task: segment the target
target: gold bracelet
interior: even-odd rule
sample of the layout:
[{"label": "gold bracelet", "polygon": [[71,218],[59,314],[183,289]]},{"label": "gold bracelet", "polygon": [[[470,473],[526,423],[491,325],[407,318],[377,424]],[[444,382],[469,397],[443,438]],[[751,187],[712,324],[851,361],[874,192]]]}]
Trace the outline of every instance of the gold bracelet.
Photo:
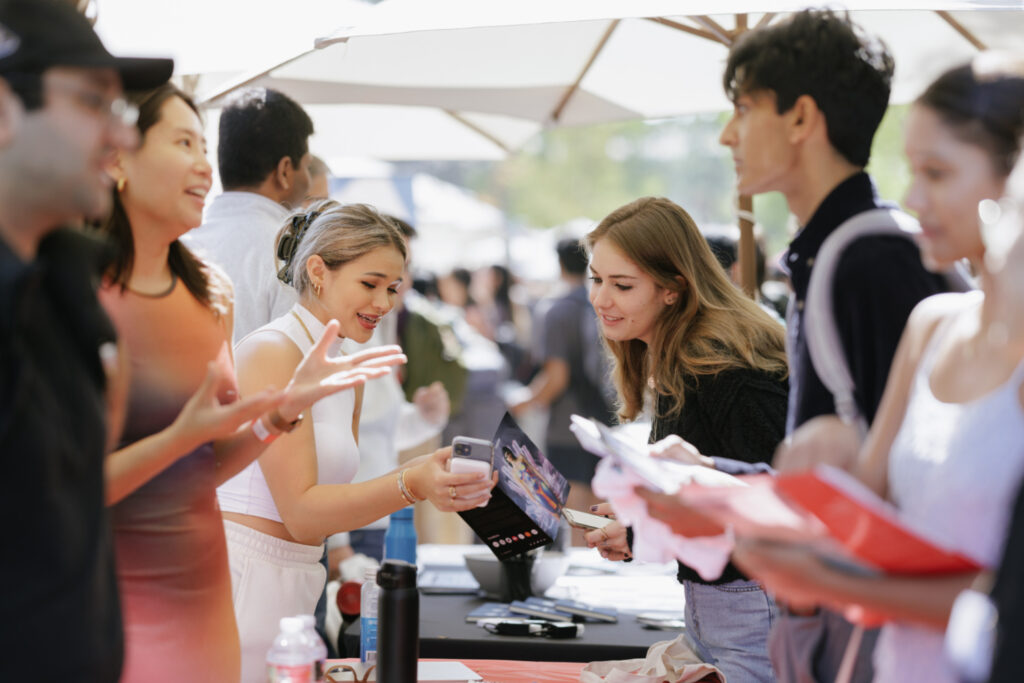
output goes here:
[{"label": "gold bracelet", "polygon": [[408,505],[413,505],[420,501],[411,493],[411,492],[408,488],[405,481],[405,476],[406,470],[402,469],[397,477],[398,487],[401,495]]}]

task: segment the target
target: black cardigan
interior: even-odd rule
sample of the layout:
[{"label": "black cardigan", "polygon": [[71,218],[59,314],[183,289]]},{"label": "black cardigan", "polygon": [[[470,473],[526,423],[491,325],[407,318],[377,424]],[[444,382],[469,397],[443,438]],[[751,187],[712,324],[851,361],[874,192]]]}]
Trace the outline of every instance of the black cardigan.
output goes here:
[{"label": "black cardigan", "polygon": [[[785,379],[757,370],[743,368],[723,371],[718,374],[687,378],[683,409],[678,415],[667,418],[654,418],[650,439],[652,443],[675,433],[694,445],[702,454],[725,457],[749,463],[770,462],[774,451],[785,435],[788,387]],[[706,582],[691,568],[680,563],[677,578],[701,583],[723,583],[746,578],[731,562],[718,580]],[[658,396],[658,413],[668,412],[669,397]]]}]

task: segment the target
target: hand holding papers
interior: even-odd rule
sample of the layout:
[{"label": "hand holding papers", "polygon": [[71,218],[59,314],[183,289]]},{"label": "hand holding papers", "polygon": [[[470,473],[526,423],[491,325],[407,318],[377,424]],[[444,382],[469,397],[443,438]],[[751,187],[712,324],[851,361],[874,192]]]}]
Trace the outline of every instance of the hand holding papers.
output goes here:
[{"label": "hand holding papers", "polygon": [[570,429],[586,450],[612,462],[614,467],[630,474],[651,490],[673,495],[683,484],[698,484],[704,486],[746,486],[743,482],[735,477],[704,466],[685,464],[667,459],[653,458],[648,454],[647,449],[623,439],[610,428],[596,421],[573,414]]},{"label": "hand holding papers", "polygon": [[700,484],[712,487],[741,487],[746,485],[736,478],[700,465],[686,465],[669,460],[652,458],[648,455],[646,446],[625,440],[604,425],[573,415],[571,428],[583,447],[601,457],[593,484],[595,492],[611,502],[619,521],[632,527],[634,536],[633,553],[639,561],[662,562],[677,559],[683,561],[709,580],[718,577],[727,563],[733,540],[729,534],[692,539],[676,535],[662,522],[649,516],[645,501],[636,495],[635,488],[642,487],[664,494],[675,494],[683,485]]},{"label": "hand holding papers", "polygon": [[978,562],[943,547],[941,539],[927,538],[901,521],[896,508],[879,497],[846,472],[829,466],[819,466],[813,470],[778,476],[774,487],[788,501],[811,514],[827,528],[830,536],[855,558],[891,574],[937,574],[980,570]]},{"label": "hand holding papers", "polygon": [[[717,525],[739,536],[777,542],[800,543],[832,569],[857,573],[872,569],[895,574],[936,574],[976,570],[979,564],[942,546],[941,539],[926,538],[900,521],[898,511],[840,469],[823,466],[810,471],[776,476],[760,475],[736,478],[708,468],[651,458],[639,445],[627,443],[607,429],[574,416],[572,429],[584,447],[602,457],[594,490],[610,499],[623,523],[639,524],[654,531],[645,540],[658,547],[642,551],[662,561],[666,553],[683,561],[708,578],[713,578],[716,552],[724,565],[732,546],[731,535],[680,540],[673,531],[693,535],[713,533]],[[638,497],[632,488],[637,484],[655,492]],[[640,547],[634,547],[638,559],[645,559]],[[671,520],[674,514],[684,519]]]}]

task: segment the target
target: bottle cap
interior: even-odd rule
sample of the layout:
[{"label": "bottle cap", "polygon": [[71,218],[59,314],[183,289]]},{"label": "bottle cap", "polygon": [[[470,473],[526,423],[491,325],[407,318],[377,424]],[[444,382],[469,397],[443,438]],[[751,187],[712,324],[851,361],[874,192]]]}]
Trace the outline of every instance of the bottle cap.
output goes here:
[{"label": "bottle cap", "polygon": [[405,588],[416,587],[416,566],[405,561],[393,559],[385,559],[377,576],[377,584],[383,588]]},{"label": "bottle cap", "polygon": [[390,518],[393,520],[412,520],[414,511],[413,507],[409,506],[398,510],[390,514]]},{"label": "bottle cap", "polygon": [[285,633],[300,633],[305,629],[301,619],[294,617],[285,617],[280,619],[279,624],[280,630]]},{"label": "bottle cap", "polygon": [[372,583],[375,582],[378,574],[378,567],[374,566],[375,567],[368,567],[364,569],[364,582],[368,582]]},{"label": "bottle cap", "polygon": [[361,583],[354,581],[345,581],[339,588],[336,598],[336,603],[342,615],[355,616],[359,616],[361,609]]},{"label": "bottle cap", "polygon": [[296,615],[295,618],[299,619],[302,624],[304,628],[315,628],[316,620],[314,615],[302,614],[304,615]]}]

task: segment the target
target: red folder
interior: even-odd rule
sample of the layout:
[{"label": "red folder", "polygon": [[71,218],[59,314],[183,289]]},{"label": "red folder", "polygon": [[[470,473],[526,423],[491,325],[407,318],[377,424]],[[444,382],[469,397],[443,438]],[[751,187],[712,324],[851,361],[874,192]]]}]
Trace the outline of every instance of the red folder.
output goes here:
[{"label": "red folder", "polygon": [[730,525],[738,536],[815,544],[825,555],[846,554],[857,563],[891,574],[937,574],[980,570],[978,563],[923,536],[900,520],[897,508],[880,498],[850,474],[830,466],[822,466],[809,471],[775,476],[759,475],[740,477],[748,487],[714,487],[691,485],[681,487],[679,493],[683,501],[724,525]]},{"label": "red folder", "polygon": [[774,482],[775,489],[790,502],[809,512],[827,528],[831,536],[856,558],[890,574],[938,574],[980,570],[981,566],[973,560],[924,537],[901,521],[896,508],[876,495],[848,473],[833,467],[819,466],[813,470],[800,473],[779,475]]}]

